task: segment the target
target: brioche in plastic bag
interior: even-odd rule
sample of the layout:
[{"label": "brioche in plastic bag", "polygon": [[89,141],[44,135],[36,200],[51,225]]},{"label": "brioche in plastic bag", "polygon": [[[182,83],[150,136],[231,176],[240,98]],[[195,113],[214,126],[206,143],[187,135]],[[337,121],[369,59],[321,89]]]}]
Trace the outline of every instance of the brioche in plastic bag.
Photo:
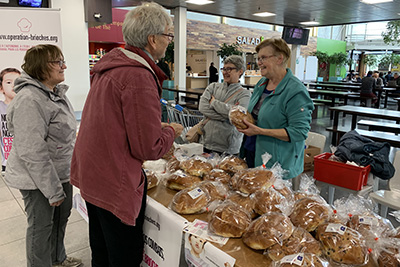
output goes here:
[{"label": "brioche in plastic bag", "polygon": [[251,114],[247,111],[247,109],[241,106],[237,105],[231,108],[229,112],[229,119],[232,125],[239,129],[247,129],[248,127],[243,121],[243,119],[246,119],[249,123],[254,124],[255,124],[255,121]]},{"label": "brioche in plastic bag", "polygon": [[196,213],[205,212],[211,198],[210,197],[207,191],[202,190],[200,187],[190,188],[184,189],[174,195],[173,199],[172,199],[169,207],[174,211],[180,214],[192,214]]},{"label": "brioche in plastic bag", "polygon": [[241,208],[238,204],[231,201],[226,201],[218,206],[212,211],[210,220],[208,225],[211,232],[224,237],[235,237],[240,238],[249,226],[251,222],[251,218],[249,212],[245,209]]}]

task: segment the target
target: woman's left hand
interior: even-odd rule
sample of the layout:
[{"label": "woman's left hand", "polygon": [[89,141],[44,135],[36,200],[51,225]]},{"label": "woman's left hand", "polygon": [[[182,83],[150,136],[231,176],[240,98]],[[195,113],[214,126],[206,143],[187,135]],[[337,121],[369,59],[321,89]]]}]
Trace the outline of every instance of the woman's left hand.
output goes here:
[{"label": "woman's left hand", "polygon": [[238,129],[239,132],[243,133],[247,136],[259,135],[260,134],[262,129],[259,127],[251,123],[250,123],[245,119],[243,119],[244,124],[245,124],[249,127],[246,129]]}]

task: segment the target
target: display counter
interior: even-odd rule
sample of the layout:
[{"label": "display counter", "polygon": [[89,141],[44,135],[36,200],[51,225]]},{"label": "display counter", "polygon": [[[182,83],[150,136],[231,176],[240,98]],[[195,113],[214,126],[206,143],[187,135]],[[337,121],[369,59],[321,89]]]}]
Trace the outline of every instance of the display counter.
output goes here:
[{"label": "display counter", "polygon": [[186,79],[186,88],[205,88],[208,86],[209,80],[209,76],[196,76],[198,77],[192,76],[187,76]]},{"label": "display counter", "polygon": [[262,77],[263,76],[257,75],[246,75],[244,76],[245,80],[245,84],[256,84]]},{"label": "display counter", "polygon": [[[215,243],[212,244],[236,259],[235,267],[246,267],[250,266],[255,267],[260,266],[264,267],[271,266],[271,261],[267,257],[262,254],[263,251],[257,251],[252,249],[248,247],[243,243],[241,238],[230,238],[228,242],[224,245],[220,245]],[[148,195],[155,200],[167,208],[173,197],[177,192],[168,188],[161,184],[156,187],[148,190]],[[202,213],[204,214],[184,215],[180,215],[192,223],[196,219],[208,221],[208,213]]]}]

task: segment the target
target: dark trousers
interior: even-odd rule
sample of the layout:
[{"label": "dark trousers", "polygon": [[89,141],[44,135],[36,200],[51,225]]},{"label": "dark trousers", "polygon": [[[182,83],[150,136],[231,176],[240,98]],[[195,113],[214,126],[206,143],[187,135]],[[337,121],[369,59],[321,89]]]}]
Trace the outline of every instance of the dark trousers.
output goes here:
[{"label": "dark trousers", "polygon": [[255,151],[250,151],[246,149],[244,149],[244,153],[246,162],[248,166],[248,168],[254,168],[255,166]]},{"label": "dark trousers", "polygon": [[92,267],[120,267],[124,266],[135,267],[139,267],[143,257],[143,250],[144,246],[143,231],[144,216],[146,203],[147,179],[145,181],[145,188],[142,200],[141,210],[134,226],[130,226],[122,223],[120,219],[110,212],[87,202],[86,201],[89,220],[89,233],[90,245],[92,253]]}]

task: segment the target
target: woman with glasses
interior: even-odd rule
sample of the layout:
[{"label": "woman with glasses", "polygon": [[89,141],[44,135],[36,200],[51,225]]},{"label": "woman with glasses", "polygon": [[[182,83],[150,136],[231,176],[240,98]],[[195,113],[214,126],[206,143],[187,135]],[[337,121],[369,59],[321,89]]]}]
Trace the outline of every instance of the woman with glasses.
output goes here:
[{"label": "woman with glasses", "polygon": [[27,266],[41,266],[45,267],[58,266],[81,266],[81,260],[66,256],[64,238],[67,222],[71,212],[72,204],[72,186],[70,182],[70,168],[73,149],[76,133],[76,121],[72,106],[66,95],[68,86],[60,83],[64,81],[64,72],[66,68],[63,54],[57,46],[47,44],[35,46],[26,51],[22,68],[24,72],[15,80],[14,89],[16,95],[8,107],[7,114],[7,121],[9,130],[14,136],[12,148],[6,166],[5,180],[9,186],[20,190],[24,201],[28,225],[26,236],[26,244]]},{"label": "woman with glasses", "polygon": [[261,157],[266,151],[273,157],[268,161],[267,168],[272,166],[276,162],[280,163],[284,169],[288,171],[284,178],[287,179],[294,178],[303,172],[305,140],[310,128],[311,118],[311,114],[314,108],[313,103],[305,87],[299,79],[294,76],[289,68],[286,68],[287,62],[290,57],[290,49],[284,39],[266,39],[255,48],[258,55],[258,65],[263,77],[256,85],[249,104],[248,110],[252,115],[256,121],[256,125],[245,122],[249,127],[244,130],[239,130],[247,136],[244,144],[245,152],[245,156],[249,167],[258,166],[263,165]]},{"label": "woman with glasses", "polygon": [[208,120],[204,127],[204,133],[202,142],[204,146],[204,152],[209,153],[214,152],[220,154],[224,152],[235,155],[239,153],[240,148],[243,136],[229,121],[229,110],[234,105],[239,105],[247,108],[250,97],[250,91],[243,89],[239,81],[239,79],[245,70],[244,60],[241,56],[233,55],[224,59],[224,66],[221,70],[223,75],[224,83],[211,83],[205,90],[200,99],[199,109]]}]

